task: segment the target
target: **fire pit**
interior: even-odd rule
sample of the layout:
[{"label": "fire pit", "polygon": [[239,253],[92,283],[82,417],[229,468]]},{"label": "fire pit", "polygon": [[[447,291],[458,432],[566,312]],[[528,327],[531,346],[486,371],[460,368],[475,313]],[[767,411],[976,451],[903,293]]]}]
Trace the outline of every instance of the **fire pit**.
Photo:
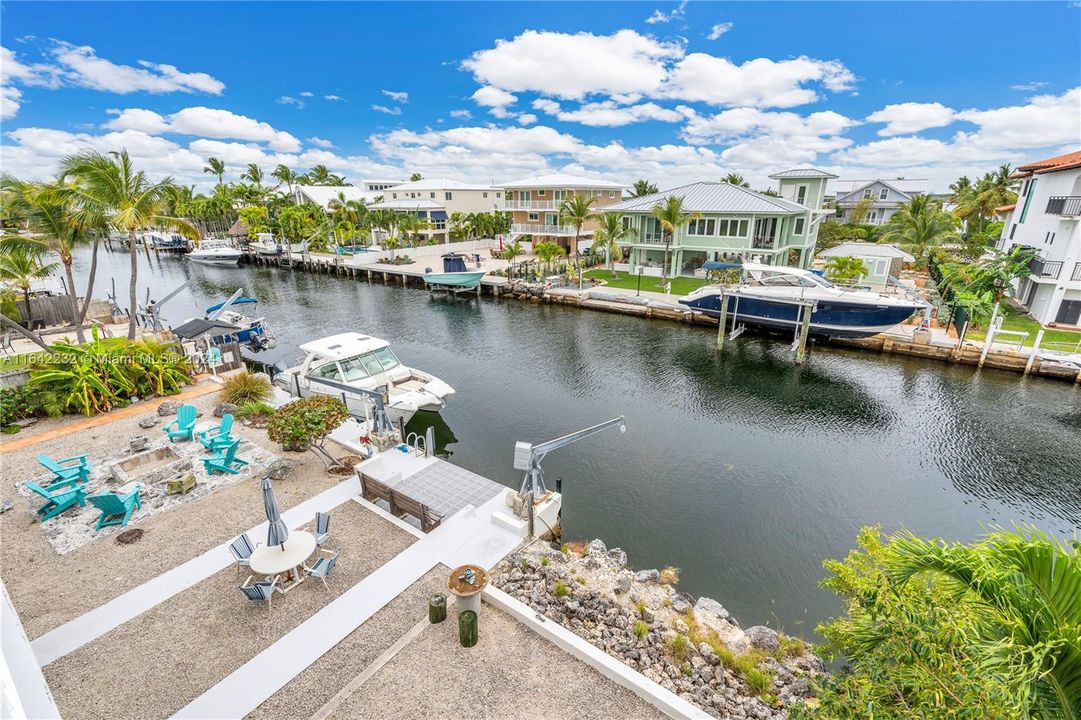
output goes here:
[{"label": "fire pit", "polygon": [[172,447],[166,446],[144,452],[138,453],[110,465],[110,471],[115,482],[125,484],[134,481],[138,481],[148,484],[178,474],[184,466],[191,468],[191,461],[183,459]]}]

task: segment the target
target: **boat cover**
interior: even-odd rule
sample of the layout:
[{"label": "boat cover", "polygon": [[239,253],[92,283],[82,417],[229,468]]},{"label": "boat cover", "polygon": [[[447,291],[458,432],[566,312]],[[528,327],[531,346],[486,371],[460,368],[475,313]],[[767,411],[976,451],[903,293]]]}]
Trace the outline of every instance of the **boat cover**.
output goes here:
[{"label": "boat cover", "polygon": [[706,270],[716,270],[739,269],[743,267],[742,263],[714,261],[708,261],[703,263],[702,268]]},{"label": "boat cover", "polygon": [[451,253],[442,256],[443,262],[443,271],[448,273],[453,272],[466,272],[467,270],[464,256],[462,255]]},{"label": "boat cover", "polygon": [[[256,303],[259,301],[255,298],[249,297],[241,297],[231,303],[231,305],[237,305],[251,303]],[[222,308],[225,304],[224,301],[206,309],[205,313],[212,313]]]},{"label": "boat cover", "polygon": [[192,319],[172,329],[173,334],[182,339],[190,339],[198,337],[212,331],[214,335],[223,335],[235,333],[241,330],[239,327],[219,320]]}]

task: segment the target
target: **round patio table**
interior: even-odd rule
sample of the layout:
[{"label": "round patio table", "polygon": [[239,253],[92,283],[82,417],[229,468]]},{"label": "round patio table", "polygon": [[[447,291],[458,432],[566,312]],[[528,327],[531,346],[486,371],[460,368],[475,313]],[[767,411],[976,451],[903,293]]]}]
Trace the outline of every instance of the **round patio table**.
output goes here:
[{"label": "round patio table", "polygon": [[[449,592],[456,596],[457,613],[467,610],[473,610],[479,617],[481,606],[481,592],[488,583],[488,573],[478,565],[467,565],[458,566],[451,572],[448,584]],[[462,576],[467,569],[472,569],[474,573],[474,580],[472,584],[467,583]]]},{"label": "round patio table", "polygon": [[255,549],[250,558],[250,568],[254,574],[268,577],[283,574],[281,589],[286,592],[302,582],[304,577],[302,565],[316,549],[315,537],[310,533],[302,531],[291,531],[284,545],[262,546]]}]

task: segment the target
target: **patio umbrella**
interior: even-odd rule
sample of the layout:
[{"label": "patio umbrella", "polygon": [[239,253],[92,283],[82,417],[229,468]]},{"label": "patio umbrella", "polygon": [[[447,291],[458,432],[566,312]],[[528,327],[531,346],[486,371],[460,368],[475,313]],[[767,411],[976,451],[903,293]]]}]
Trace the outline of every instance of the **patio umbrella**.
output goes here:
[{"label": "patio umbrella", "polygon": [[280,545],[283,551],[289,534],[288,528],[280,516],[280,512],[273,489],[271,478],[267,477],[263,479],[262,489],[265,511],[269,524],[268,528],[267,543],[268,547],[272,545]]}]

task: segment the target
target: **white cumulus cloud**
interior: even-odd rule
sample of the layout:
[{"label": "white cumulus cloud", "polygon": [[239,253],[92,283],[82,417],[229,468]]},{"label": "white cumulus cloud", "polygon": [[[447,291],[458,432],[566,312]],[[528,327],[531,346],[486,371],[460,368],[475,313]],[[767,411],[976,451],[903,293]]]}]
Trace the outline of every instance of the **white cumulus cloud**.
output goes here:
[{"label": "white cumulus cloud", "polygon": [[734,25],[732,22],[724,22],[722,23],[714,24],[711,28],[706,38],[711,41],[719,39],[722,35],[730,31]]},{"label": "white cumulus cloud", "polygon": [[907,102],[898,104],[891,104],[867,116],[866,121],[872,123],[885,123],[886,127],[879,129],[878,134],[886,137],[913,133],[926,129],[941,127],[951,124],[956,118],[956,111],[938,102],[927,103]]},{"label": "white cumulus cloud", "polygon": [[377,112],[395,116],[403,114],[400,107],[390,107],[379,104],[371,104],[371,109]]},{"label": "white cumulus cloud", "polygon": [[409,92],[394,91],[383,89],[385,90],[381,90],[381,94],[392,99],[394,102],[401,103],[409,103]]},{"label": "white cumulus cloud", "polygon": [[60,41],[51,53],[61,68],[64,81],[72,84],[99,90],[125,94],[142,91],[151,93],[198,92],[219,95],[226,89],[224,83],[208,74],[200,72],[183,72],[173,65],[140,60],[138,66],[122,65],[97,56],[95,49],[89,46],[78,46]]},{"label": "white cumulus cloud", "polygon": [[300,149],[301,142],[289,133],[277,130],[267,123],[226,110],[198,106],[183,109],[168,116],[164,116],[149,110],[134,108],[108,111],[115,116],[106,124],[107,128],[118,130],[132,130],[155,135],[169,133],[219,139],[235,139],[265,143],[273,150],[284,152],[294,152]]},{"label": "white cumulus cloud", "polygon": [[325,149],[333,149],[335,146],[330,140],[324,139],[317,136],[312,137],[308,138],[308,142],[320,148]]}]

